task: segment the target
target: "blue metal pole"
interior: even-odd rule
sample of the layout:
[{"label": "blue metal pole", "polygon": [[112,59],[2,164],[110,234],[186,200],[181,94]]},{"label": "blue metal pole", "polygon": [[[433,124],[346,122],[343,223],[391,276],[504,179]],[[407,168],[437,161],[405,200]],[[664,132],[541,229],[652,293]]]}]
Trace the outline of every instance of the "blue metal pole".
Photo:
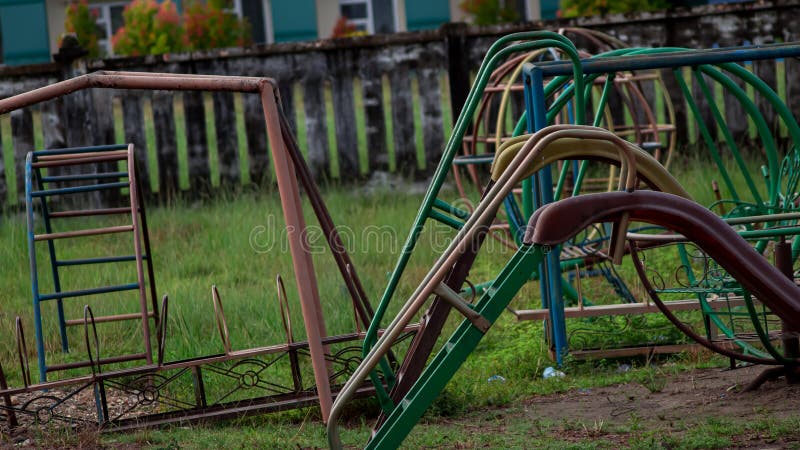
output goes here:
[{"label": "blue metal pole", "polygon": [[46,382],[46,367],[42,328],[39,295],[38,277],[34,237],[33,207],[31,194],[32,190],[32,171],[31,164],[32,154],[29,153],[26,158],[25,175],[26,204],[29,257],[32,295],[33,301],[34,323],[39,374],[40,382]]},{"label": "blue metal pole", "polygon": [[[540,277],[540,289],[543,306],[549,310],[552,342],[557,364],[562,364],[562,357],[568,350],[567,343],[563,301],[561,289],[560,252],[560,245],[549,250],[544,263],[540,264],[539,273],[544,275]],[[547,111],[545,103],[543,72],[535,67],[526,74],[524,88],[529,131],[534,132],[547,127]],[[534,203],[535,209],[553,201],[552,176],[551,166],[547,166],[537,173],[533,184],[535,188]]]}]

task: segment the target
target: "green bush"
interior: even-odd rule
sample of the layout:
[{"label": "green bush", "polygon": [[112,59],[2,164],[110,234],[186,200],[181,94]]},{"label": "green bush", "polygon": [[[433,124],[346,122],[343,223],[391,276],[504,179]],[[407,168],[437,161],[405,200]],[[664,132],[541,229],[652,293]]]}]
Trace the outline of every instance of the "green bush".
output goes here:
[{"label": "green bush", "polygon": [[251,41],[250,25],[246,19],[240,19],[234,14],[225,10],[226,6],[225,0],[209,0],[204,3],[198,0],[193,0],[186,3],[183,19],[186,32],[184,44],[188,50],[203,50],[217,48],[223,48],[248,45]]},{"label": "green bush", "polygon": [[87,50],[89,57],[94,58],[100,56],[100,51],[96,26],[96,13],[90,10],[87,0],[72,1],[67,8],[64,26],[67,33],[74,33],[80,46]]},{"label": "green bush", "polygon": [[166,0],[160,4],[153,0],[134,0],[125,7],[123,14],[124,26],[117,31],[112,38],[112,46],[115,53],[119,55],[130,56],[137,56],[178,52],[184,50],[183,29],[180,18],[174,3],[170,0]]},{"label": "green bush", "polygon": [[491,25],[495,24],[513,22],[520,19],[518,12],[511,6],[512,2],[508,0],[463,0],[460,5],[461,9],[473,17],[473,20],[476,25]]},{"label": "green bush", "polygon": [[669,8],[670,4],[667,0],[560,0],[561,15],[564,17],[573,17],[599,15],[613,13],[623,13],[643,11],[650,11]]}]

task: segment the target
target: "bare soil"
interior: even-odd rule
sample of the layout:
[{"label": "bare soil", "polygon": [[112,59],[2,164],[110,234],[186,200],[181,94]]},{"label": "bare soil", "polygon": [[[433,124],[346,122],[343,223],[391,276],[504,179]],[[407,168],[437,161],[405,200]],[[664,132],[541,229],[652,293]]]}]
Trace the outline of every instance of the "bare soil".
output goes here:
[{"label": "bare soil", "polygon": [[[638,429],[665,435],[680,435],[698,424],[707,423],[709,418],[717,418],[722,423],[745,423],[766,419],[783,420],[800,417],[800,384],[790,385],[783,379],[765,382],[757,391],[743,392],[745,388],[765,367],[751,366],[734,370],[726,369],[700,369],[664,377],[658,386],[646,387],[647,383],[631,383],[599,388],[573,390],[565,393],[532,397],[513,407],[495,411],[494,426],[497,432],[507,432],[513,422],[528,419],[532,424],[545,419],[549,424],[546,433],[566,442],[585,442],[598,438],[614,443],[617,448],[629,447]],[[800,429],[776,437],[767,432],[761,432],[740,427],[741,433],[730,436],[734,448],[753,448],[768,449],[800,447]],[[483,433],[490,431],[483,427]]]}]

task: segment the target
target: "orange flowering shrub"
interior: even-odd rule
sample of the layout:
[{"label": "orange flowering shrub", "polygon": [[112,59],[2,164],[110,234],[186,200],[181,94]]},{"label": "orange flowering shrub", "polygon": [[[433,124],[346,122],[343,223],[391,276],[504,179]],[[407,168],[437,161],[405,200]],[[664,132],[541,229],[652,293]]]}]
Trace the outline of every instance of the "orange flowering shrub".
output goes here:
[{"label": "orange flowering shrub", "polygon": [[117,55],[135,56],[179,52],[184,50],[184,29],[175,5],[171,0],[166,0],[160,4],[153,0],[134,0],[125,7],[123,14],[124,26],[117,31],[112,38],[112,48]]},{"label": "orange flowering shrub", "polygon": [[202,50],[216,48],[223,48],[248,45],[251,41],[250,23],[245,19],[240,19],[234,14],[226,10],[225,0],[209,0],[204,3],[197,0],[189,0],[186,4],[183,16],[186,33],[184,39],[185,47],[190,50]]},{"label": "orange flowering shrub", "polygon": [[98,42],[98,36],[95,22],[97,21],[96,12],[89,9],[87,0],[72,1],[67,8],[64,26],[66,32],[75,34],[81,47],[88,51],[88,57],[95,58],[100,55],[100,50]]}]

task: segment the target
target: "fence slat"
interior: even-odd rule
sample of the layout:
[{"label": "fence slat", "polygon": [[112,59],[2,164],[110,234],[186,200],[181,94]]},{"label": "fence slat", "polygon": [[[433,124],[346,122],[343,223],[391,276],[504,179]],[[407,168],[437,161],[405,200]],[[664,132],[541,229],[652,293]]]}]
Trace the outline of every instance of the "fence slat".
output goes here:
[{"label": "fence slat", "polygon": [[330,178],[329,156],[329,149],[327,135],[326,110],[324,95],[324,84],[321,78],[313,76],[303,80],[304,106],[306,122],[307,150],[308,165],[315,179]]},{"label": "fence slat", "polygon": [[426,67],[418,70],[418,82],[420,99],[421,115],[425,156],[425,168],[427,172],[432,172],[441,157],[444,141],[439,78],[439,69]]},{"label": "fence slat", "polygon": [[[4,161],[4,158],[0,157],[0,213],[1,212],[6,209],[7,206],[15,201],[14,199],[10,200],[8,198],[8,191],[6,177],[6,173],[7,173]],[[2,155],[3,148],[2,129],[0,129],[0,156]]]},{"label": "fence slat", "polygon": [[183,100],[186,136],[188,169],[190,190],[192,193],[207,192],[211,188],[209,157],[207,143],[205,109],[203,96],[202,92],[183,92]]},{"label": "fence slat", "polygon": [[122,113],[124,128],[125,141],[134,145],[134,155],[136,162],[137,176],[144,196],[149,196],[153,190],[151,186],[150,173],[147,156],[148,151],[145,133],[143,101],[142,100],[142,91],[124,91],[121,96]]},{"label": "fence slat", "polygon": [[217,145],[219,164],[220,184],[229,186],[238,185],[240,181],[238,158],[238,143],[234,101],[234,97],[233,93],[227,92],[214,92],[213,97],[214,113]]},{"label": "fence slat", "polygon": [[[717,126],[710,108],[710,103],[715,101],[713,94],[713,80],[703,74],[698,70],[696,73],[700,76],[704,77],[704,80],[711,91],[712,97],[708,98],[704,95],[695,77],[694,72],[692,75],[691,89],[694,100],[696,103],[701,115],[700,119],[705,125],[712,138],[716,143],[717,131]],[[704,142],[698,127],[697,135],[698,142]]]},{"label": "fence slat", "polygon": [[16,175],[17,202],[21,204],[25,203],[25,161],[27,153],[34,150],[34,135],[32,114],[29,108],[15,110],[11,114],[11,122],[12,138],[14,150],[14,159]]},{"label": "fence slat", "polygon": [[332,92],[336,134],[336,147],[338,155],[339,169],[339,179],[350,180],[359,176],[359,167],[355,109],[354,106],[353,77],[340,73],[333,76],[332,83]]},{"label": "fence slat", "polygon": [[249,173],[251,182],[260,185],[266,180],[270,178],[269,172],[269,153],[264,120],[264,115],[259,95],[249,94],[243,95],[244,103],[244,122],[247,141],[249,161]]},{"label": "fence slat", "polygon": [[[724,94],[723,97],[726,124],[738,145],[746,145],[750,140],[748,134],[748,117],[742,104],[736,97],[730,94]],[[739,86],[744,92],[745,88],[745,83],[738,77],[731,76],[731,80]],[[724,143],[720,141],[720,146]]]},{"label": "fence slat", "polygon": [[[113,92],[108,89],[93,89],[91,92],[91,99],[95,116],[95,121],[96,125],[95,130],[94,144],[104,145],[105,144],[117,144],[115,134],[115,122],[113,100]],[[121,198],[121,194],[120,190],[105,190],[98,193],[105,205],[114,205],[119,204]],[[116,171],[117,164],[114,162],[98,163],[98,170],[106,172]]]},{"label": "fence slat", "polygon": [[152,95],[152,111],[155,130],[156,151],[158,164],[159,196],[165,199],[174,197],[179,191],[178,180],[178,166],[176,132],[174,117],[173,93],[165,91],[155,91]]},{"label": "fence slat", "polygon": [[391,96],[393,136],[396,171],[407,175],[415,172],[417,168],[414,138],[415,132],[413,116],[412,91],[409,71],[407,67],[398,67],[393,71],[389,73],[390,91]]},{"label": "fence slat", "polygon": [[785,62],[786,92],[786,98],[788,106],[792,112],[793,117],[800,118],[800,77],[797,76],[800,74],[800,61],[796,58],[787,58]]},{"label": "fence slat", "polygon": [[[774,60],[766,60],[762,61],[754,61],[753,68],[755,75],[757,76],[774,91],[777,89],[776,76],[776,68]],[[770,103],[765,96],[760,94],[756,90],[755,99],[759,110],[764,116],[764,118],[773,134],[777,137],[778,124],[775,109]]]},{"label": "fence slat", "polygon": [[294,105],[294,83],[290,82],[283,78],[278,81],[279,92],[281,100],[281,106],[287,119],[290,128],[296,136],[297,130],[296,113]]},{"label": "fence slat", "polygon": [[[665,88],[670,93],[674,110],[676,123],[676,139],[678,143],[678,151],[685,147],[689,141],[688,136],[688,121],[693,120],[687,113],[687,107],[684,96],[676,80],[676,76],[682,76],[680,70],[674,71],[671,69],[661,69],[661,75]],[[665,117],[669,117],[665,109]]]},{"label": "fence slat", "polygon": [[381,73],[375,68],[375,64],[362,60],[361,69],[361,82],[363,93],[363,101],[365,120],[366,143],[367,149],[369,172],[376,171],[389,171],[389,157],[386,142],[386,129],[383,105],[383,79]]}]

